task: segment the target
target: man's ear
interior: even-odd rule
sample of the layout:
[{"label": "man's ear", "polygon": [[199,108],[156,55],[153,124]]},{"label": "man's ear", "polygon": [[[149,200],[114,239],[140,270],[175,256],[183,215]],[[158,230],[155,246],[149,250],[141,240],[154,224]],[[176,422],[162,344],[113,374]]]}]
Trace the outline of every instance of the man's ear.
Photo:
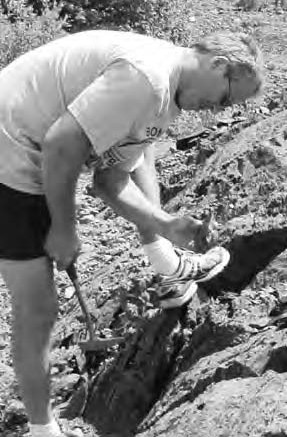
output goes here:
[{"label": "man's ear", "polygon": [[213,69],[217,69],[222,70],[223,74],[225,72],[227,67],[229,63],[229,61],[227,57],[221,56],[214,56],[211,61],[211,66]]}]

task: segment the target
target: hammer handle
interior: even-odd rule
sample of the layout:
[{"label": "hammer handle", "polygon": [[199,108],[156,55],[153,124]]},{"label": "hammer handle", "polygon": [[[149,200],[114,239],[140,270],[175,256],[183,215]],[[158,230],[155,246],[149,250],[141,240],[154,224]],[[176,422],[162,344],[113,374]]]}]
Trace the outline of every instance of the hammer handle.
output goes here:
[{"label": "hammer handle", "polygon": [[91,317],[85,301],[82,294],[78,278],[76,267],[74,263],[72,263],[66,270],[67,273],[69,277],[72,282],[75,289],[76,295],[82,311],[85,318],[88,331],[89,332],[90,340],[94,340],[94,336],[93,325]]}]

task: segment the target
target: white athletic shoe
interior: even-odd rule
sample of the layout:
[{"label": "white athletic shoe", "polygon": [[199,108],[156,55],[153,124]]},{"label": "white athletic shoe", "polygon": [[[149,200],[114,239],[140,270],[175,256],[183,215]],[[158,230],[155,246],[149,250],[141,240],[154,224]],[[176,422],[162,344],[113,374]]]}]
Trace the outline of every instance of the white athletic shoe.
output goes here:
[{"label": "white athletic shoe", "polygon": [[170,276],[161,276],[159,283],[156,288],[156,292],[160,300],[160,306],[163,308],[168,308],[179,307],[190,301],[198,288],[197,283],[208,281],[220,273],[226,266],[230,259],[230,255],[228,251],[222,247],[214,247],[204,254],[199,254],[185,250],[175,249],[180,259],[179,267],[175,274]]}]

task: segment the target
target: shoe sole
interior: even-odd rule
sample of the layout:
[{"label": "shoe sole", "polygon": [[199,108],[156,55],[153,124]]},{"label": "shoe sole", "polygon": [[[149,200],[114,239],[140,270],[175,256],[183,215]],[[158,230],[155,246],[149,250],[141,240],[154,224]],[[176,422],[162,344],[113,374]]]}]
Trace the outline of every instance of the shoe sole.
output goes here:
[{"label": "shoe sole", "polygon": [[63,437],[84,437],[84,435],[82,431],[80,430],[76,432],[71,431],[67,431],[63,433]]},{"label": "shoe sole", "polygon": [[163,299],[160,303],[161,308],[166,309],[168,309],[180,307],[189,302],[193,297],[198,289],[198,286],[196,282],[192,281],[191,280],[191,284],[183,296],[176,298],[164,300]]},{"label": "shoe sole", "polygon": [[195,280],[196,283],[206,282],[211,279],[217,275],[222,272],[229,262],[230,260],[230,255],[228,251],[226,249],[222,248],[221,249],[223,256],[223,258],[220,264],[216,265],[208,274],[208,275],[201,279]]}]

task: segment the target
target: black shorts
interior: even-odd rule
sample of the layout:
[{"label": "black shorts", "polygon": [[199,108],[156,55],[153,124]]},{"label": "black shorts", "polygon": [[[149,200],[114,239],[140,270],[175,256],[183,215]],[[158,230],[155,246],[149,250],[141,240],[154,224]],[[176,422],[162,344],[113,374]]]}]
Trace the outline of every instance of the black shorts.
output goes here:
[{"label": "black shorts", "polygon": [[18,191],[0,183],[0,258],[12,260],[27,260],[45,256],[44,245],[50,225],[50,216],[45,197],[44,195],[36,195]]}]

